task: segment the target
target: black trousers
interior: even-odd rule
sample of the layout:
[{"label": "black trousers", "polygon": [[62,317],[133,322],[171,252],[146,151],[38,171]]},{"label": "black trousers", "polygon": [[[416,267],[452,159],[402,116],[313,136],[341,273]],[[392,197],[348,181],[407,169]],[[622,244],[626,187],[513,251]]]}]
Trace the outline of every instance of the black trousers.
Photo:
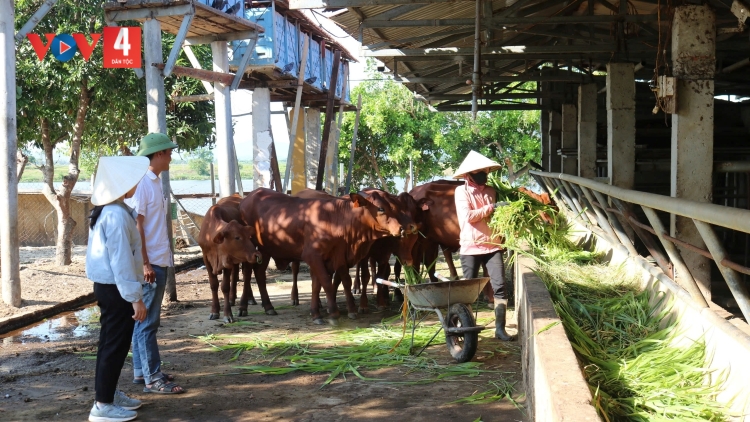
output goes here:
[{"label": "black trousers", "polygon": [[122,369],[130,347],[135,322],[132,318],[134,311],[131,303],[123,300],[115,284],[106,284],[94,283],[94,291],[101,313],[100,321],[101,327],[97,355],[95,381],[95,393],[96,401],[104,403],[112,403]]},{"label": "black trousers", "polygon": [[505,271],[502,250],[498,251],[481,255],[461,255],[460,259],[462,267],[463,275],[465,279],[478,277],[478,275],[481,264],[485,264],[487,269],[495,300],[502,299],[507,299],[508,295],[506,291],[504,281]]}]

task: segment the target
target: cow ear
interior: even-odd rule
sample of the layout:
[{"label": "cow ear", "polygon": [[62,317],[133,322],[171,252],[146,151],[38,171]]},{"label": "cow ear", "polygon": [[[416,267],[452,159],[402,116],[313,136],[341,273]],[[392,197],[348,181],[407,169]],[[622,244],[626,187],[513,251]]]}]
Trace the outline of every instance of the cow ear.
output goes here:
[{"label": "cow ear", "polygon": [[213,242],[217,244],[222,244],[225,238],[225,233],[222,231],[217,233],[216,234],[213,239]]},{"label": "cow ear", "polygon": [[428,211],[430,208],[434,203],[431,199],[425,198],[418,200],[418,206],[424,211]]},{"label": "cow ear", "polygon": [[354,193],[350,193],[350,198],[355,208],[360,207],[366,206],[368,203],[368,195],[360,191],[361,192]]}]

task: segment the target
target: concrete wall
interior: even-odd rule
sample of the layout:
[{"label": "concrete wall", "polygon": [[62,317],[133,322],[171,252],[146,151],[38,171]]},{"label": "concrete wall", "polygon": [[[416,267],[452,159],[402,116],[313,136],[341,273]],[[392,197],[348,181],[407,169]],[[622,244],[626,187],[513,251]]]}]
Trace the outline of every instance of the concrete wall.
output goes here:
[{"label": "concrete wall", "polygon": [[601,420],[591,404],[592,396],[587,384],[583,377],[579,364],[554,308],[549,294],[542,280],[529,269],[531,262],[529,258],[519,258],[516,264],[516,272],[515,277],[519,338],[522,348],[522,363],[529,416],[529,420],[542,422],[569,421],[584,422]]}]

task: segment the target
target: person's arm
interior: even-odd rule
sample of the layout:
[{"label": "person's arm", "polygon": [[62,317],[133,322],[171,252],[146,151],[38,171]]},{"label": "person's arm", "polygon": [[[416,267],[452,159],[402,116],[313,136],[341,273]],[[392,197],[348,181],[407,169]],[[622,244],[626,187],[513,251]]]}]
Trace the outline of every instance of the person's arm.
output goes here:
[{"label": "person's arm", "polygon": [[155,281],[155,273],[149,261],[146,245],[146,241],[145,232],[144,228],[145,216],[138,214],[136,219],[136,223],[137,227],[141,240],[141,252],[143,259],[144,280],[148,283],[151,283]]},{"label": "person's arm", "polygon": [[134,311],[133,319],[140,321],[145,320],[146,312],[146,308],[142,298],[142,288],[137,276],[136,269],[136,261],[133,254],[133,245],[130,244],[127,226],[127,222],[121,219],[113,218],[104,222],[105,245],[108,252],[110,262],[110,266],[115,280],[115,283],[121,296],[125,300],[132,303]]},{"label": "person's arm", "polygon": [[143,262],[144,282],[151,283],[155,282],[155,273],[150,263],[147,250],[147,245],[145,231],[145,215],[147,211],[147,204],[149,203],[149,199],[145,188],[143,188],[140,182],[134,195],[130,201],[137,214],[136,220],[136,224],[141,240],[141,251]]},{"label": "person's arm", "polygon": [[466,215],[468,223],[476,223],[488,217],[493,211],[493,205],[486,205],[476,209],[472,209],[469,201],[468,194],[465,190],[458,190],[457,188],[455,197],[456,209],[457,213],[461,215]]}]

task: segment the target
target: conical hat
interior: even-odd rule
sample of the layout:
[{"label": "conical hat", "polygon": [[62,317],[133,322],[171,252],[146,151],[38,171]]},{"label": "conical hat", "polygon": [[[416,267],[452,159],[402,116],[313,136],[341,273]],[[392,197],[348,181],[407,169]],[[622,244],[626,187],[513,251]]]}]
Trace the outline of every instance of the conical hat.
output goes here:
[{"label": "conical hat", "polygon": [[485,169],[489,169],[490,172],[502,168],[500,164],[475,151],[471,150],[454,174],[452,178],[459,179],[466,174]]},{"label": "conical hat", "polygon": [[92,191],[91,202],[96,206],[108,204],[123,196],[139,182],[146,173],[148,169],[150,162],[148,158],[143,156],[111,156],[107,157],[100,157]]}]

